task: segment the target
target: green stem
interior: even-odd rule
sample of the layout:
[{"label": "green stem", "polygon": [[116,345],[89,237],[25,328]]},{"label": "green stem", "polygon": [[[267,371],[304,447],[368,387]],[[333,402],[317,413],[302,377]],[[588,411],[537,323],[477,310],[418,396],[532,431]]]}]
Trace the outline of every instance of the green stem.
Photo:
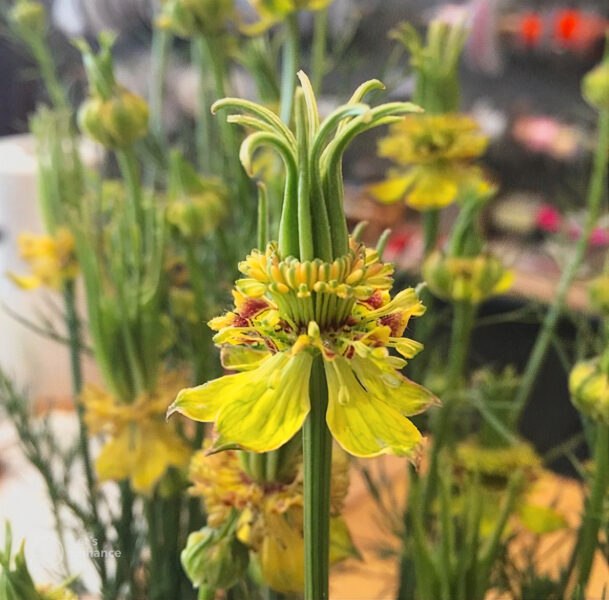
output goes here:
[{"label": "green stem", "polygon": [[433,432],[433,444],[431,452],[429,471],[427,477],[424,496],[424,510],[427,515],[437,490],[439,474],[439,458],[441,450],[447,442],[450,432],[451,418],[455,407],[456,393],[463,385],[464,375],[476,310],[476,306],[466,302],[455,302],[454,307],[453,324],[451,342],[448,360],[446,389],[449,393],[438,413]]},{"label": "green stem", "polygon": [[[234,129],[230,123],[224,118],[220,118],[220,133],[224,154],[224,181],[237,187],[238,207],[244,210],[248,208],[250,197],[248,180],[239,160],[239,147]],[[227,95],[225,81],[227,69],[226,55],[221,39],[210,36],[204,39],[206,46],[208,60],[213,72],[216,100],[224,99]]]},{"label": "green stem", "polygon": [[133,223],[137,225],[139,229],[143,228],[144,222],[143,204],[139,165],[134,151],[132,147],[127,147],[116,151],[116,157],[122,175],[124,179],[132,213]]},{"label": "green stem", "polygon": [[554,301],[550,309],[546,314],[543,324],[527,363],[515,400],[515,414],[521,416],[529,398],[537,378],[538,373],[543,364],[559,318],[564,308],[567,294],[578,269],[582,262],[589,243],[590,236],[598,219],[603,198],[606,194],[606,184],[609,149],[609,111],[605,110],[601,112],[599,124],[599,139],[595,154],[592,174],[587,199],[587,219],[580,237],[577,242],[571,260],[563,272],[556,292]]},{"label": "green stem", "polygon": [[604,501],[609,485],[609,426],[599,422],[597,429],[595,447],[595,473],[591,491],[584,514],[578,542],[576,546],[579,556],[579,566],[578,581],[582,594],[585,590],[590,576],[595,553],[598,545],[598,533],[602,522]]},{"label": "green stem", "polygon": [[65,91],[58,78],[52,52],[43,39],[38,38],[28,40],[33,54],[38,64],[41,76],[54,107],[58,109],[66,108],[69,104]]},{"label": "green stem", "polygon": [[208,93],[207,84],[207,75],[209,67],[207,59],[207,51],[205,39],[201,36],[191,39],[192,62],[195,66],[198,75],[195,132],[195,141],[198,166],[202,173],[209,175],[220,171],[218,161],[221,157],[220,153],[212,151],[214,147],[212,134],[213,128],[212,115],[210,111],[211,103]]},{"label": "green stem", "polygon": [[328,600],[330,498],[330,478],[332,449],[331,436],[326,423],[326,415],[328,399],[327,385],[322,358],[318,356],[313,363],[310,381],[311,410],[305,422],[303,430],[304,498],[305,587],[305,600]]},{"label": "green stem", "polygon": [[440,209],[432,209],[430,210],[424,211],[422,216],[423,222],[424,250],[424,256],[429,255],[435,248],[437,240],[439,227],[439,221]]},{"label": "green stem", "polygon": [[163,113],[165,86],[166,81],[165,76],[167,65],[168,52],[171,45],[172,37],[168,31],[157,27],[154,29],[152,41],[152,62],[151,69],[152,71],[150,93],[150,115],[149,122],[151,131],[155,137],[161,149],[164,144]]},{"label": "green stem", "polygon": [[322,83],[326,67],[325,55],[326,51],[328,26],[328,7],[315,13],[312,47],[311,64],[311,81],[313,89],[317,96],[321,91]]},{"label": "green stem", "polygon": [[[64,292],[64,299],[66,310],[66,320],[68,332],[73,393],[77,410],[79,429],[79,441],[82,457],[87,487],[88,501],[93,519],[94,532],[95,536],[102,548],[105,546],[105,531],[101,521],[98,509],[98,498],[88,442],[89,434],[84,419],[84,406],[80,398],[83,383],[81,357],[80,323],[76,307],[75,286],[73,280],[65,283]],[[100,558],[99,565],[99,570],[102,587],[107,583],[106,561]]]},{"label": "green stem", "polygon": [[294,12],[286,17],[286,38],[283,49],[282,62],[281,89],[280,114],[281,119],[285,124],[289,124],[291,120],[294,94],[296,83],[296,74],[298,70],[300,61],[300,32],[298,18],[298,13]]}]

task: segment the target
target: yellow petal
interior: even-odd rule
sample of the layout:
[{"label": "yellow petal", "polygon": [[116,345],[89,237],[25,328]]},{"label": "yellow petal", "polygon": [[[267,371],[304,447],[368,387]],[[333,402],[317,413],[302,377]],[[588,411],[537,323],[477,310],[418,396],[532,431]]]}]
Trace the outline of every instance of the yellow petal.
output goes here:
[{"label": "yellow petal", "polygon": [[139,450],[140,440],[137,428],[125,427],[115,436],[110,439],[103,447],[96,461],[95,466],[99,477],[101,481],[112,480],[119,481],[128,478],[131,472],[134,459],[136,454]]},{"label": "yellow petal", "polygon": [[260,549],[259,556],[262,574],[268,585],[276,591],[283,593],[298,593],[304,589],[304,544],[300,528],[291,523],[289,514],[278,514],[268,513],[267,518],[267,533],[264,538]]},{"label": "yellow petal", "polygon": [[441,208],[446,206],[456,200],[459,188],[459,181],[451,169],[447,167],[443,169],[439,168],[416,167],[417,178],[412,190],[406,197],[406,203],[413,208],[419,210],[425,210]]},{"label": "yellow petal", "polygon": [[438,403],[437,398],[426,388],[413,382],[391,367],[390,363],[385,360],[363,359],[357,356],[352,359],[351,364],[359,382],[372,396],[385,402],[404,416],[410,416],[418,414],[427,409],[431,404]]},{"label": "yellow petal", "polygon": [[238,444],[245,449],[256,452],[266,452],[276,449],[291,439],[300,428],[310,409],[309,394],[309,380],[312,357],[308,352],[302,352],[294,356],[284,353],[279,353],[264,361],[258,369],[228,377],[232,382],[230,389],[224,389],[221,393],[225,396],[217,420],[217,428],[224,441]]},{"label": "yellow petal", "polygon": [[525,504],[518,510],[518,514],[524,526],[530,531],[536,534],[541,535],[554,532],[568,527],[568,524],[564,516],[559,513],[551,507]]},{"label": "yellow petal", "polygon": [[222,405],[234,392],[239,384],[238,375],[226,376],[208,382],[202,385],[192,388],[187,388],[179,392],[177,398],[169,408],[167,412],[167,417],[177,412],[193,420],[205,422],[210,422],[215,420]]},{"label": "yellow petal", "polygon": [[263,361],[270,357],[269,350],[258,350],[245,346],[239,346],[227,345],[222,348],[221,353],[221,361],[224,368],[228,370],[244,371],[258,368]]},{"label": "yellow petal", "polygon": [[40,278],[34,275],[24,276],[17,275],[10,272],[6,273],[6,274],[9,279],[19,287],[25,290],[32,290],[42,285]]},{"label": "yellow petal", "polygon": [[397,176],[386,179],[385,181],[367,186],[367,190],[374,198],[383,203],[390,204],[400,201],[404,196],[408,188],[412,182],[412,176]]},{"label": "yellow petal", "polygon": [[422,436],[413,424],[397,410],[384,401],[382,397],[378,397],[363,388],[355,376],[347,359],[338,356],[333,362],[324,361],[329,393],[329,401],[327,415],[327,423],[335,439],[346,451],[356,456],[368,457],[392,452],[397,455],[414,457]]}]

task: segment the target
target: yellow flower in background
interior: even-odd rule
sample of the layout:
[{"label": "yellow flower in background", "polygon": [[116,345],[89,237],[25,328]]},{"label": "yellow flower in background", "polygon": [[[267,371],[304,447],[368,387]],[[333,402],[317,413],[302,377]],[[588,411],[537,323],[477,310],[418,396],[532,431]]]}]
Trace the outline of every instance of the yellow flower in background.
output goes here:
[{"label": "yellow flower in background", "polygon": [[609,275],[603,273],[591,281],[588,286],[588,298],[590,306],[596,311],[604,317],[609,317]]},{"label": "yellow flower in background", "polygon": [[[318,260],[301,262],[291,257],[282,260],[275,243],[269,244],[265,253],[255,250],[238,266],[245,277],[237,281],[234,292],[235,310],[210,321],[210,327],[218,332],[214,339],[221,348],[224,367],[243,372],[217,379],[195,388],[183,390],[169,410],[199,421],[214,421],[220,435],[219,443],[234,443],[247,450],[263,453],[278,448],[291,439],[301,427],[310,409],[309,380],[313,361],[322,358],[327,380],[329,401],[326,417],[331,434],[345,450],[357,456],[374,456],[390,452],[417,461],[422,435],[408,418],[426,409],[435,399],[431,392],[404,377],[399,370],[423,348],[419,342],[402,337],[411,317],[423,315],[425,309],[413,288],[400,292],[391,300],[393,266],[382,262],[377,252],[352,239],[349,253],[331,263]],[[391,356],[390,349],[395,349],[402,357]]]},{"label": "yellow flower in background", "polygon": [[75,253],[73,235],[65,228],[59,228],[53,236],[44,234],[22,233],[18,239],[19,250],[21,258],[29,264],[31,271],[30,275],[21,276],[10,273],[8,274],[12,281],[22,288],[28,290],[43,286],[56,290],[60,290],[65,282],[72,280],[76,277],[78,270]]},{"label": "yellow flower in background", "polygon": [[436,115],[417,114],[408,116],[390,126],[389,135],[380,141],[378,155],[396,162],[400,168],[390,170],[385,181],[369,186],[369,190],[380,202],[393,203],[403,200],[410,206],[418,210],[425,210],[441,208],[457,200],[462,189],[481,179],[481,170],[470,163],[485,151],[488,141],[475,121],[468,116],[456,114]]},{"label": "yellow flower in background", "polygon": [[102,481],[129,479],[134,490],[141,493],[149,493],[170,466],[181,467],[187,463],[190,456],[190,448],[164,420],[163,415],[169,398],[173,396],[182,379],[176,374],[167,374],[160,381],[155,392],[142,394],[131,404],[122,403],[104,390],[91,384],[86,385],[82,394],[82,400],[85,407],[85,421],[92,435],[105,434],[109,437],[101,450],[95,464],[97,473]]},{"label": "yellow flower in background", "polygon": [[[234,451],[226,451],[208,456],[205,451],[199,451],[191,461],[190,478],[193,483],[192,494],[203,498],[208,516],[208,526],[219,530],[230,518],[235,509],[239,514],[236,532],[237,539],[257,554],[264,579],[270,587],[282,593],[301,592],[304,586],[303,495],[303,477],[301,465],[292,481],[287,483],[269,482],[261,483],[250,478],[240,465],[238,453]],[[330,562],[334,563],[357,554],[344,521],[340,516],[349,485],[348,460],[344,453],[335,448],[333,453],[332,466]]]},{"label": "yellow flower in background", "polygon": [[499,259],[489,254],[482,254],[472,257],[456,257],[448,256],[440,251],[436,251],[429,256],[423,265],[423,276],[433,294],[442,300],[465,302],[476,304],[507,291],[511,287],[513,280],[513,272],[505,269]]},{"label": "yellow flower in background", "polygon": [[290,14],[299,11],[317,11],[322,10],[331,4],[332,0],[249,0],[250,3],[260,17],[260,21],[256,23],[242,26],[242,30],[249,35],[257,35],[263,32],[270,27],[283,20]]}]

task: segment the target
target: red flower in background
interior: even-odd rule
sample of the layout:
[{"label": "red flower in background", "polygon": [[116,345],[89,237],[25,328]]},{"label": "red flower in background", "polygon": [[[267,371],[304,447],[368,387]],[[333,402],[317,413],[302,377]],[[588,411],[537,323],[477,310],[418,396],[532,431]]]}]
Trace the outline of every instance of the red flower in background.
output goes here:
[{"label": "red flower in background", "polygon": [[543,204],[538,210],[536,218],[536,226],[545,231],[551,233],[557,233],[561,227],[562,217],[557,209],[551,205],[547,204]]},{"label": "red flower in background", "polygon": [[579,10],[575,10],[566,9],[557,12],[555,19],[555,25],[554,29],[555,37],[559,44],[565,47],[569,47],[575,43],[579,37],[582,24],[582,16]]},{"label": "red flower in background", "polygon": [[534,47],[538,45],[541,39],[543,28],[543,23],[539,13],[527,13],[522,16],[520,24],[520,37],[526,46]]}]

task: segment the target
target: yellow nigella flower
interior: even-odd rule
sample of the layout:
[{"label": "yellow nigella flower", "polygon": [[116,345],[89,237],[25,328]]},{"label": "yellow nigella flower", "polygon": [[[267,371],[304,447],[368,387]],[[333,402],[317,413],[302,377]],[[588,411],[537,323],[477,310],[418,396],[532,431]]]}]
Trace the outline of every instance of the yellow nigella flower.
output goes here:
[{"label": "yellow nigella flower", "polygon": [[35,289],[40,286],[44,286],[57,290],[61,289],[64,283],[75,278],[78,272],[78,266],[76,261],[73,235],[65,228],[58,228],[54,236],[46,235],[39,235],[31,233],[21,233],[18,239],[19,250],[21,258],[29,264],[31,269],[31,274],[22,276],[9,273],[9,277],[20,287],[27,290]]},{"label": "yellow nigella flower", "polygon": [[[234,310],[210,322],[210,326],[218,332],[214,339],[221,346],[224,367],[243,372],[217,379],[195,388],[182,390],[168,413],[179,412],[195,420],[216,422],[221,443],[233,443],[253,452],[267,452],[282,446],[300,429],[310,409],[309,382],[311,367],[316,356],[322,357],[328,385],[329,401],[326,419],[332,435],[345,450],[357,456],[373,456],[390,452],[416,459],[422,435],[407,417],[422,411],[436,399],[429,391],[404,377],[399,370],[423,348],[419,342],[402,337],[411,317],[423,315],[425,309],[412,287],[390,298],[393,266],[382,262],[377,252],[352,239],[348,254],[328,264],[318,259],[302,262],[290,257],[282,258],[275,243],[269,244],[265,252],[255,250],[238,266],[245,277],[236,282]],[[389,355],[392,347],[401,357]]]},{"label": "yellow nigella flower", "polygon": [[503,293],[511,287],[514,275],[512,271],[506,270],[499,259],[489,254],[482,254],[472,257],[459,257],[447,256],[440,251],[436,251],[427,258],[422,269],[423,275],[430,289],[435,296],[445,300],[466,302],[477,304],[493,296]]},{"label": "yellow nigella flower", "polygon": [[167,398],[172,396],[179,385],[179,381],[175,374],[167,374],[160,382],[155,392],[142,394],[131,404],[121,403],[105,390],[90,384],[86,385],[81,396],[85,407],[85,421],[92,435],[103,433],[109,436],[101,451],[94,465],[101,480],[118,480],[129,479],[134,490],[141,493],[149,493],[153,487],[170,466],[182,467],[186,464],[190,455],[190,449],[162,418],[167,402]]},{"label": "yellow nigella flower", "polygon": [[[237,538],[258,555],[263,577],[269,586],[282,593],[301,592],[304,587],[303,494],[303,476],[301,467],[292,481],[288,483],[259,483],[250,478],[240,465],[238,454],[232,450],[210,455],[200,450],[191,460],[190,479],[194,483],[190,493],[203,498],[208,516],[208,526],[219,529],[230,517],[233,510],[237,510],[240,515],[237,527]],[[333,564],[350,556],[357,556],[346,525],[340,514],[349,485],[348,460],[344,453],[334,450],[332,466],[330,560]]]},{"label": "yellow nigella flower", "polygon": [[488,140],[481,132],[475,121],[468,116],[456,114],[436,115],[417,114],[408,116],[391,126],[389,135],[379,142],[379,156],[391,159],[401,167],[407,167],[405,171],[401,168],[390,170],[388,178],[382,182],[369,187],[370,192],[381,202],[393,203],[403,199],[410,206],[418,210],[425,210],[441,208],[455,201],[463,187],[474,183],[481,178],[480,169],[470,163],[485,151]]}]

